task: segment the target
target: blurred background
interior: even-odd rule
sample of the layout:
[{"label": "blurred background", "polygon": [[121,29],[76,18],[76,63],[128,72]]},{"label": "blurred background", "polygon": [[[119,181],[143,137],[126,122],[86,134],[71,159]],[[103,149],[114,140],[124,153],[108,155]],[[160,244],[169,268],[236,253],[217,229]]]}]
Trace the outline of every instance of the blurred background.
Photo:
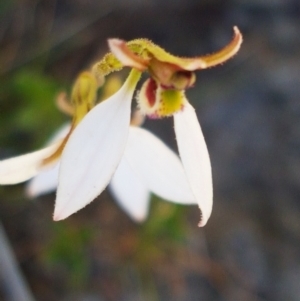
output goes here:
[{"label": "blurred background", "polygon": [[[55,193],[31,200],[24,196],[24,184],[0,187],[0,220],[31,296],[23,301],[61,301],[157,301],[176,300],[193,301],[300,301],[300,153],[300,2],[295,0],[79,0],[1,0],[0,6],[0,159],[32,151],[42,146],[48,138],[68,117],[59,112],[55,105],[55,98],[60,91],[70,91],[74,79],[80,71],[88,68],[107,51],[107,37],[118,37],[127,40],[145,36],[176,55],[193,56],[214,52],[228,43],[233,35],[232,27],[237,24],[244,36],[244,42],[238,55],[224,65],[198,72],[196,86],[187,92],[189,100],[196,108],[211,155],[214,183],[214,206],[212,216],[205,228],[198,228],[199,212],[197,206],[184,207],[166,202],[153,196],[149,217],[144,224],[136,224],[119,208],[108,190],[83,210],[62,222],[52,222]],[[144,126],[159,136],[171,147],[176,150],[172,119],[155,121],[147,120]],[[5,282],[6,270],[2,269],[0,280],[0,300],[13,301],[12,283]]]}]

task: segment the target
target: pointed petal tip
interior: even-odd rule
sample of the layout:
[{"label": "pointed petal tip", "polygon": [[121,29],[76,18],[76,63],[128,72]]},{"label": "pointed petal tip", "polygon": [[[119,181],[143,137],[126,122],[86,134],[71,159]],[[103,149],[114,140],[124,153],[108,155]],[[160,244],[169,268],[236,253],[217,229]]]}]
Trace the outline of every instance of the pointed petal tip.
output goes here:
[{"label": "pointed petal tip", "polygon": [[53,215],[53,221],[57,222],[58,221],[63,220],[63,218],[58,217],[60,216]]},{"label": "pointed petal tip", "polygon": [[67,206],[58,206],[59,203],[57,198],[56,197],[55,203],[53,217],[53,221],[58,221],[63,220],[67,218],[71,215],[77,211],[70,211],[70,208]]},{"label": "pointed petal tip", "polygon": [[146,221],[147,217],[148,216],[134,216],[136,217],[131,216],[132,220],[136,223],[141,224]]},{"label": "pointed petal tip", "polygon": [[206,222],[203,222],[201,219],[198,224],[199,229],[200,227],[204,227],[206,224]]},{"label": "pointed petal tip", "polygon": [[212,199],[210,199],[212,200],[207,203],[210,203],[211,205],[210,207],[206,206],[202,208],[204,209],[203,211],[199,205],[200,213],[200,220],[198,224],[198,227],[204,227],[207,223],[211,215],[212,211],[212,203],[213,203]]},{"label": "pointed petal tip", "polygon": [[54,221],[58,221],[66,219],[77,212],[88,204],[88,203],[83,206],[79,208],[73,207],[65,203],[58,201],[58,198],[56,198],[55,203],[54,209],[53,218]]},{"label": "pointed petal tip", "polygon": [[52,216],[53,220],[53,221],[57,221],[61,220],[60,215],[56,212],[56,208],[53,214],[53,218]]},{"label": "pointed petal tip", "polygon": [[56,208],[53,215],[53,221],[60,221],[66,219],[69,215],[64,214],[64,212],[63,211],[57,212]]},{"label": "pointed petal tip", "polygon": [[233,26],[233,28],[235,35],[241,35],[239,28],[237,26]]},{"label": "pointed petal tip", "polygon": [[53,217],[53,221],[59,221],[64,220],[68,218],[72,215],[78,212],[81,209],[75,210],[71,210],[68,208],[59,208],[59,211],[56,207],[54,210]]},{"label": "pointed petal tip", "polygon": [[[243,38],[241,33],[237,26],[233,26],[234,35],[231,41],[224,47],[220,50],[212,54],[201,57],[202,60],[205,64],[205,68],[208,68],[213,67],[217,65],[222,64],[233,57],[239,50],[243,41]],[[204,69],[203,66],[202,69]]]},{"label": "pointed petal tip", "polygon": [[212,197],[208,200],[208,201],[203,204],[199,204],[200,214],[200,220],[198,224],[198,227],[204,227],[207,223],[211,215],[212,211],[213,202]]},{"label": "pointed petal tip", "polygon": [[208,217],[204,219],[202,215],[202,213],[200,219],[200,220],[198,224],[198,227],[204,227],[206,225],[209,218],[210,217]]},{"label": "pointed petal tip", "polygon": [[237,41],[236,46],[237,49],[236,52],[238,51],[240,47],[242,42],[243,42],[243,37],[238,27],[236,26],[233,27],[234,32],[234,36],[233,40]]},{"label": "pointed petal tip", "polygon": [[60,219],[55,216],[53,216],[53,221],[59,221]]}]

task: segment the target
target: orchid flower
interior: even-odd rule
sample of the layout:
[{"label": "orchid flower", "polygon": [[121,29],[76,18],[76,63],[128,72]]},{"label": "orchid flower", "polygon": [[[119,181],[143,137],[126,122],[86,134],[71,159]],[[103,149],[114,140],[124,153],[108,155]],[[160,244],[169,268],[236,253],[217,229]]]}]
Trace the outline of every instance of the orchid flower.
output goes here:
[{"label": "orchid flower", "polygon": [[[187,204],[197,204],[189,188],[179,157],[154,135],[144,129],[139,128],[145,118],[137,110],[131,120],[130,134],[124,155],[111,181],[110,188],[118,203],[135,222],[141,222],[146,219],[149,210],[150,194],[152,192],[165,199],[176,203]],[[60,150],[76,125],[75,121],[79,123],[88,110],[83,108],[91,108],[95,105],[91,101],[91,89],[95,91],[94,86],[89,84],[89,73],[81,73],[73,89],[72,98],[78,101],[67,102],[65,94],[60,94],[57,100],[58,107],[69,115],[77,115],[73,117],[73,122],[63,125],[50,139],[46,148],[36,152],[6,160],[0,162],[0,184],[15,184],[26,180],[33,176],[35,177],[26,185],[26,192],[29,197],[35,197],[55,190],[58,184]],[[102,99],[106,99],[122,85],[117,77],[110,77],[105,86],[102,95]],[[149,160],[140,164],[137,160],[141,155]],[[77,109],[76,105],[79,101],[82,110]],[[89,101],[89,105],[83,105]],[[82,113],[79,117],[78,112]]]},{"label": "orchid flower", "polygon": [[[200,227],[205,225],[211,213],[212,207],[212,178],[210,161],[205,141],[195,112],[193,108],[185,97],[184,90],[191,87],[195,82],[195,70],[208,68],[224,62],[236,54],[240,47],[242,40],[239,30],[235,27],[233,40],[225,47],[215,54],[196,58],[179,58],[168,53],[158,46],[147,40],[142,39],[126,42],[116,39],[109,40],[109,45],[111,52],[93,67],[93,72],[99,76],[105,76],[110,73],[128,66],[132,69],[123,87],[109,99],[98,105],[88,113],[70,137],[64,149],[62,156],[54,219],[59,220],[63,219],[87,205],[103,191],[110,181],[125,152],[126,146],[131,136],[129,132],[131,104],[134,91],[143,71],[147,71],[151,76],[143,85],[138,95],[138,104],[143,113],[153,118],[174,117],[175,132],[180,156],[190,189],[201,211]],[[132,161],[150,165],[145,155],[144,159],[141,150],[140,157]],[[150,169],[148,169],[149,177],[153,179]],[[101,170],[101,174],[99,178],[99,170]]]},{"label": "orchid flower", "polygon": [[[210,216],[212,208],[212,180],[210,160],[206,144],[195,111],[186,98],[184,91],[194,85],[196,79],[194,71],[211,67],[224,62],[236,54],[243,40],[239,30],[235,27],[233,40],[217,53],[195,58],[180,58],[170,54],[148,40],[142,39],[126,42],[116,39],[109,40],[110,53],[94,66],[91,73],[96,78],[101,80],[110,73],[128,67],[133,68],[123,86],[111,97],[95,106],[90,106],[95,95],[93,87],[97,85],[97,81],[92,85],[78,85],[75,94],[75,112],[70,132],[59,145],[58,149],[47,158],[42,160],[34,153],[25,156],[38,158],[34,163],[34,169],[30,174],[30,178],[40,170],[40,166],[45,166],[61,155],[58,185],[54,216],[54,221],[66,218],[88,204],[99,195],[112,179],[113,187],[116,179],[121,178],[119,191],[125,190],[129,183],[142,182],[145,187],[141,190],[140,195],[150,190],[164,197],[162,191],[166,192],[166,198],[183,203],[197,203],[201,212],[200,226],[204,226]],[[175,154],[163,151],[155,137],[142,129],[130,127],[131,102],[138,82],[143,71],[149,72],[150,78],[146,80],[137,96],[138,106],[143,113],[152,118],[174,117],[174,127],[181,162],[172,164],[177,168],[169,168],[169,160]],[[0,184],[10,175],[17,173],[14,159],[9,159],[0,163]],[[54,150],[46,148],[44,152],[47,157]],[[131,173],[127,183],[123,181],[130,169]],[[6,166],[6,171],[1,171],[2,166]],[[24,172],[23,180],[29,175]],[[26,157],[22,162],[28,162]]]},{"label": "orchid flower", "polygon": [[[148,131],[139,127],[144,119],[140,119],[140,115],[136,112],[135,116],[131,121],[130,133],[123,157],[110,183],[110,188],[112,193],[120,207],[136,222],[141,222],[145,220],[149,212],[150,194],[152,192],[165,199],[176,203],[185,204],[197,204],[189,188],[182,165],[177,155],[170,149],[159,139]],[[58,184],[59,168],[59,161],[54,167],[42,171],[29,182],[26,188],[27,196],[34,197],[56,190]],[[70,124],[66,124],[58,130],[52,138],[49,143],[52,143],[65,137],[70,128]],[[143,160],[146,156],[147,160]]]}]

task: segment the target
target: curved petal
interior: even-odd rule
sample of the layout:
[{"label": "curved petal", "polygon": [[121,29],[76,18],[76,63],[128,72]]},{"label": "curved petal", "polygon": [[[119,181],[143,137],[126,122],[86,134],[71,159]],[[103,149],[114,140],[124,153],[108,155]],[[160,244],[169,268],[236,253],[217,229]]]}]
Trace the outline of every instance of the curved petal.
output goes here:
[{"label": "curved petal", "polygon": [[26,194],[27,196],[32,198],[36,197],[40,195],[46,194],[56,190],[58,183],[59,164],[56,164],[53,168],[46,170],[45,170],[41,172],[31,180],[30,181],[26,187]]},{"label": "curved petal", "polygon": [[149,191],[141,180],[138,176],[131,168],[127,160],[123,157],[113,177],[109,186],[110,189],[117,202],[120,206],[133,220],[137,222],[141,222],[145,220],[148,214],[149,209],[150,195]]},{"label": "curved petal", "polygon": [[151,70],[153,67],[153,59],[165,64],[160,64],[160,69],[164,68],[164,72],[179,71],[179,70],[192,71],[212,67],[225,62],[236,54],[240,48],[242,41],[242,35],[237,27],[234,25],[234,36],[231,42],[220,50],[213,54],[191,58],[184,58],[172,55],[157,45],[146,39],[139,39],[133,40],[127,43],[121,40],[115,39],[109,40],[109,45],[112,52],[124,66],[135,68],[139,70],[144,70],[151,63]]},{"label": "curved petal", "polygon": [[[209,68],[225,62],[234,56],[239,50],[241,46],[243,39],[242,35],[239,30],[237,26],[233,27],[234,32],[234,36],[230,43],[228,44],[220,50],[216,52],[202,57],[202,61],[206,64],[204,68]],[[197,63],[195,63],[192,61],[189,66],[189,70],[193,70],[198,69]]]},{"label": "curved petal", "polygon": [[[57,150],[61,143],[61,141],[59,141],[43,149],[27,154],[0,161],[0,184],[5,185],[15,184],[23,182],[35,176],[42,170],[48,166],[43,164],[44,159],[48,158],[50,156]],[[52,162],[49,164],[51,167]]]},{"label": "curved petal", "polygon": [[148,189],[159,196],[165,199],[176,203],[187,204],[197,204],[190,188],[183,168],[178,156],[159,139],[147,130],[135,127],[130,127],[128,142],[125,151],[124,156],[128,161],[132,169],[137,173],[139,177]]},{"label": "curved petal", "polygon": [[132,71],[125,83],[119,91],[110,98],[93,108],[76,128],[69,138],[62,155],[58,187],[54,215],[54,220],[60,220],[65,218],[87,205],[103,191],[109,182],[115,171],[122,157],[126,143],[129,129],[131,101],[136,84],[140,77],[140,73],[136,71]]},{"label": "curved petal", "polygon": [[184,168],[192,190],[197,201],[202,214],[201,220],[198,226],[204,226],[210,216],[212,209],[212,198],[213,194],[212,185],[212,178],[210,161],[208,151],[195,111],[193,107],[188,102],[182,112],[175,114],[174,117],[175,130],[179,152]]}]

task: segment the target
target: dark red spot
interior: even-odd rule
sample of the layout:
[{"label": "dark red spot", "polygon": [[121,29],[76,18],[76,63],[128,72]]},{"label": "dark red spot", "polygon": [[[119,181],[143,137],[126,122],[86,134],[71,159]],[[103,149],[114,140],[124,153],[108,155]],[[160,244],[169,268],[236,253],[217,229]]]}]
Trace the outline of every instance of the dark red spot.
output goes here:
[{"label": "dark red spot", "polygon": [[148,101],[150,107],[153,107],[155,103],[156,99],[156,95],[157,85],[155,81],[151,77],[148,81],[145,91],[145,94]]}]

